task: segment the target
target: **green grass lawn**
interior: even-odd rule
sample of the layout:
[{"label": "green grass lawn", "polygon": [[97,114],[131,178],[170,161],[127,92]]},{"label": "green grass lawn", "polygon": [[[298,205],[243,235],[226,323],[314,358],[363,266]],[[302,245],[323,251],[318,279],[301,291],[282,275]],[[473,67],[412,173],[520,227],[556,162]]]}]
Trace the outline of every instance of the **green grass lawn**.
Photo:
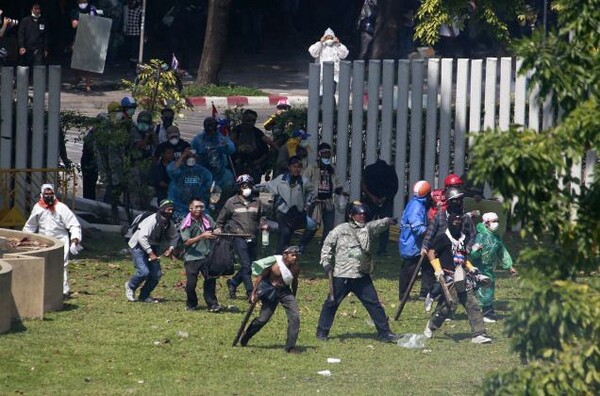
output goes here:
[{"label": "green grass lawn", "polygon": [[[295,394],[357,395],[376,394],[421,395],[442,394],[476,394],[483,377],[491,371],[508,369],[518,365],[518,357],[508,353],[508,341],[503,335],[502,322],[486,325],[494,343],[487,345],[471,345],[468,322],[461,306],[452,322],[448,322],[426,342],[425,349],[413,350],[377,341],[375,330],[366,311],[355,297],[349,296],[340,307],[328,342],[316,341],[315,330],[321,306],[327,294],[327,282],[318,264],[318,249],[315,241],[300,261],[303,271],[298,294],[301,317],[301,329],[298,346],[305,352],[298,356],[284,353],[286,321],[283,309],[279,308],[270,323],[251,340],[248,348],[230,346],[248,305],[245,301],[228,299],[225,279],[218,280],[218,296],[221,304],[230,306],[228,312],[213,314],[205,310],[200,282],[198,292],[203,309],[195,312],[185,311],[184,275],[182,262],[163,259],[163,277],[153,296],[164,300],[159,304],[130,303],[125,300],[123,284],[134,271],[130,258],[117,254],[126,245],[118,236],[98,233],[84,241],[85,249],[79,259],[71,261],[70,272],[74,297],[65,304],[65,310],[47,314],[44,320],[28,320],[16,326],[11,332],[0,336],[0,394],[219,394],[232,395]],[[388,316],[393,316],[397,305],[397,275],[400,262],[395,244],[389,243],[390,257],[378,260],[375,271],[375,284]],[[428,319],[421,301],[408,302],[400,321],[390,323],[396,333],[421,333]],[[500,317],[506,316],[510,301],[519,298],[518,281],[500,272],[497,287],[497,309]],[[341,359],[339,364],[326,363],[329,356]],[[316,373],[322,370],[331,370],[331,376],[325,377]],[[419,290],[418,282],[413,294]]]}]

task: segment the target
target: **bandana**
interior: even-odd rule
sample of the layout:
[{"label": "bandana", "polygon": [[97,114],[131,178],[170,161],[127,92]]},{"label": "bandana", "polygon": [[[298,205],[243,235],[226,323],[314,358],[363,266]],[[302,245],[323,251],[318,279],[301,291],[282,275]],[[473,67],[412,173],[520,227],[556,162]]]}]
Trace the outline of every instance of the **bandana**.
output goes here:
[{"label": "bandana", "polygon": [[291,285],[291,284],[293,280],[293,276],[291,272],[286,265],[283,260],[283,257],[280,255],[275,255],[281,274],[283,280],[286,285]]}]

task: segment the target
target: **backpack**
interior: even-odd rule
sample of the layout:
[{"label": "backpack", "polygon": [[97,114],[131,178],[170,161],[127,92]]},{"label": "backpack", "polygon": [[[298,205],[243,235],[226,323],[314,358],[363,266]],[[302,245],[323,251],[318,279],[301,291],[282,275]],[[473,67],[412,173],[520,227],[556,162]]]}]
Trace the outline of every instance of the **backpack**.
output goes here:
[{"label": "backpack", "polygon": [[128,241],[139,228],[139,224],[145,219],[150,216],[156,213],[157,212],[151,211],[146,211],[134,218],[132,222],[128,227],[124,235],[122,236]]},{"label": "backpack", "polygon": [[208,255],[208,276],[213,277],[232,275],[234,274],[234,257],[233,244],[230,238],[224,237],[219,237],[212,241],[210,253]]}]

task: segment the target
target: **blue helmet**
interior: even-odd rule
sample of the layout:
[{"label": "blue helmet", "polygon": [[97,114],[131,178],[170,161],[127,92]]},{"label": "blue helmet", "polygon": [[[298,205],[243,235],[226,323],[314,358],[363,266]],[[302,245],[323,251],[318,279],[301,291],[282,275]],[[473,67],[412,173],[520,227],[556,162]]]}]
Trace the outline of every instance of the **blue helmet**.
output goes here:
[{"label": "blue helmet", "polygon": [[121,107],[125,109],[126,108],[136,108],[137,106],[137,104],[134,98],[130,96],[126,96],[122,98],[121,103]]}]

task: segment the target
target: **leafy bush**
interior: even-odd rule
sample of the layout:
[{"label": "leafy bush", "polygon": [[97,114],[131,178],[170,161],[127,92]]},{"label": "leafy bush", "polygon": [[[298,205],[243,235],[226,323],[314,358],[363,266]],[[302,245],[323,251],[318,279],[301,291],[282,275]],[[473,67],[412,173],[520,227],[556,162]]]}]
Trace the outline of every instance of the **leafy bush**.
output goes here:
[{"label": "leafy bush", "polygon": [[146,110],[152,112],[155,119],[158,119],[160,113],[163,108],[172,108],[177,114],[183,110],[190,109],[191,105],[187,101],[185,95],[182,91],[182,86],[180,77],[177,71],[171,70],[165,70],[165,65],[163,61],[159,59],[152,59],[146,64],[138,65],[138,71],[136,79],[132,81],[126,80],[121,80],[125,88],[130,90],[137,103],[141,110]]},{"label": "leafy bush", "polygon": [[192,96],[267,96],[269,94],[255,88],[242,86],[237,86],[233,84],[223,85],[208,85],[202,86],[193,84],[183,87],[183,95],[194,97]]}]

